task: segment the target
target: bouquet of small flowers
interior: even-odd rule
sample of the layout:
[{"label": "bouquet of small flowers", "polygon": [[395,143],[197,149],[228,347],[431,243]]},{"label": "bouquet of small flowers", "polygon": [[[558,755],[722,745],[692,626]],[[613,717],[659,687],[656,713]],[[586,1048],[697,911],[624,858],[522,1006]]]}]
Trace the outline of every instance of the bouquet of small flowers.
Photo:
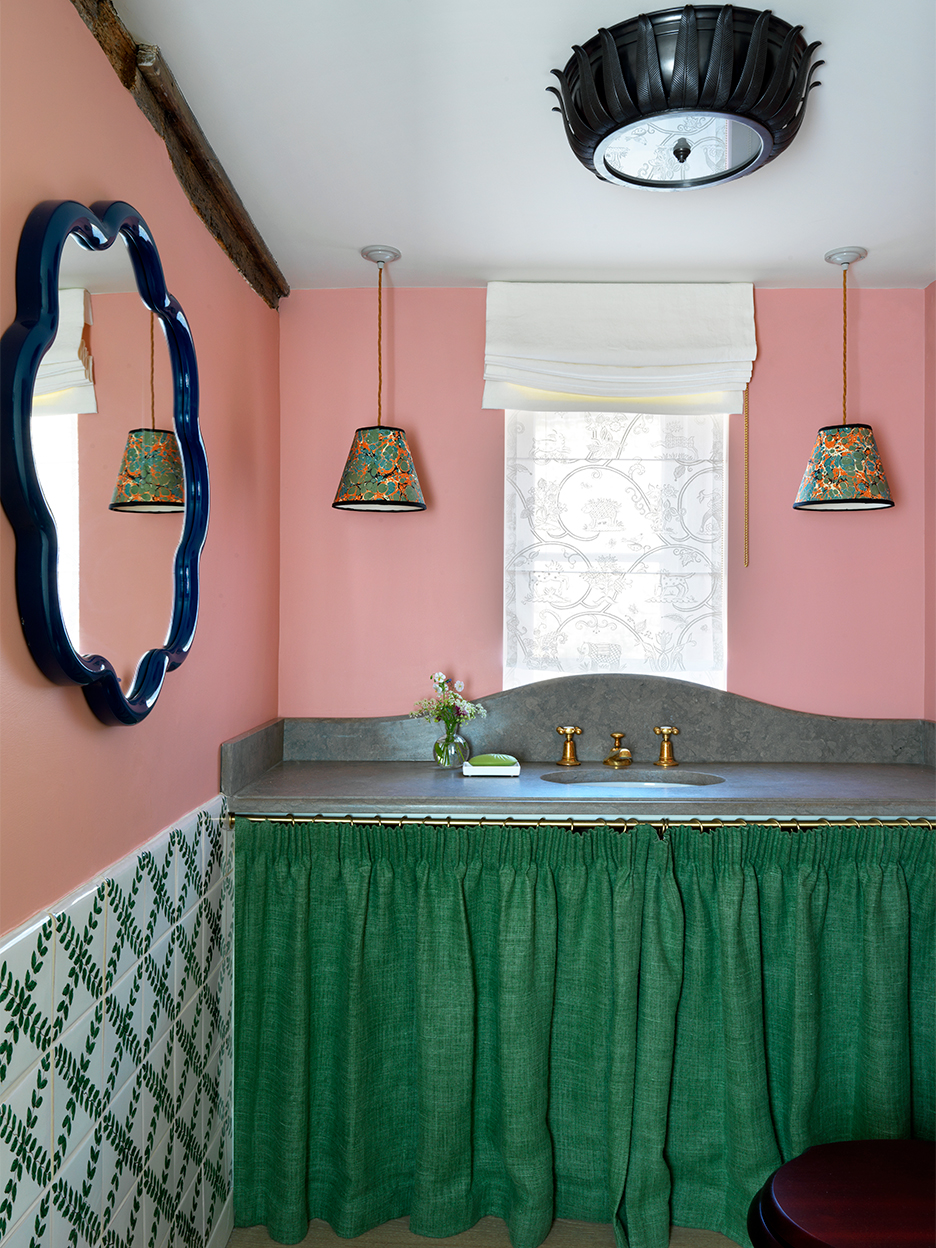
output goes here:
[{"label": "bouquet of small flowers", "polygon": [[435,689],[434,695],[417,701],[409,717],[445,724],[445,737],[435,744],[434,753],[437,762],[444,766],[464,761],[462,754],[467,755],[465,749],[455,752],[459,755],[456,760],[452,752],[461,724],[473,718],[487,716],[486,708],[468,701],[461,695],[465,684],[461,681],[452,681],[443,673],[437,672],[430,676]]}]

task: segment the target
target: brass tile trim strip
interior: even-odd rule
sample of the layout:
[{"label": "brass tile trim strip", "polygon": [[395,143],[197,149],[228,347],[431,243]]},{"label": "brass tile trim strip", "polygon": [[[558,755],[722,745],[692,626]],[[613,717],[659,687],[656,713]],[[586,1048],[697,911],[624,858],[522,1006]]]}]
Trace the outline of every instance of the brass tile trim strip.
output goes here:
[{"label": "brass tile trim strip", "polygon": [[546,818],[531,820],[497,817],[459,818],[409,815],[399,816],[298,816],[290,813],[259,815],[231,812],[228,817],[231,828],[238,817],[252,823],[279,822],[294,824],[354,824],[380,826],[425,825],[435,827],[482,827],[486,825],[516,828],[555,827],[565,826],[570,830],[605,827],[623,833],[639,826],[649,826],[664,834],[672,826],[692,827],[700,832],[734,828],[768,827],[790,832],[819,828],[862,828],[891,826],[922,827],[934,832],[936,825],[925,817],[859,820],[853,817],[844,820],[814,819],[774,819],[752,820],[740,818],[733,820],[709,819],[673,819],[651,820],[634,818],[611,820],[602,819]]}]

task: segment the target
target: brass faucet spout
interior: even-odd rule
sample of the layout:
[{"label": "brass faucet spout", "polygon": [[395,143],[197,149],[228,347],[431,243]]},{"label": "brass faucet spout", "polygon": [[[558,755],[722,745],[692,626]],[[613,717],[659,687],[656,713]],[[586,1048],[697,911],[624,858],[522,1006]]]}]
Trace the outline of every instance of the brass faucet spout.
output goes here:
[{"label": "brass faucet spout", "polygon": [[632,759],[631,752],[627,749],[622,747],[621,742],[625,734],[623,733],[611,733],[613,741],[613,747],[608,756],[604,761],[604,765],[614,768],[623,768],[631,765]]}]

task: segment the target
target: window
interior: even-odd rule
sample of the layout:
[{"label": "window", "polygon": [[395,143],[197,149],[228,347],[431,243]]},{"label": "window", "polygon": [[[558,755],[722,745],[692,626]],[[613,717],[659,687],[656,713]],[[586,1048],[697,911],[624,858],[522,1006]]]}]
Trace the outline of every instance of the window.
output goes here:
[{"label": "window", "polygon": [[79,482],[78,415],[74,413],[46,413],[34,410],[30,424],[30,435],[35,466],[45,500],[55,520],[58,551],[57,567],[59,598],[64,624],[76,648],[80,637],[79,612],[80,587],[79,564]]},{"label": "window", "polygon": [[508,411],[506,455],[504,688],[571,673],[617,672],[662,674],[721,688],[725,687],[723,524],[727,417],[616,413]]}]

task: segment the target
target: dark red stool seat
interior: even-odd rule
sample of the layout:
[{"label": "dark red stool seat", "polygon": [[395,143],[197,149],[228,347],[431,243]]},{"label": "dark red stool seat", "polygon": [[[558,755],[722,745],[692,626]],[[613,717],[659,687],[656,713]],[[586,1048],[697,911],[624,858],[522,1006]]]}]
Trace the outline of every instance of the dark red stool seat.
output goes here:
[{"label": "dark red stool seat", "polygon": [[778,1169],[755,1197],[748,1215],[748,1231],[754,1248],[932,1248],[936,1242],[936,1144],[914,1140],[876,1140],[816,1145]]}]

